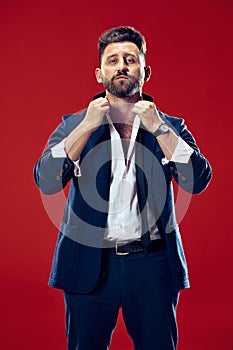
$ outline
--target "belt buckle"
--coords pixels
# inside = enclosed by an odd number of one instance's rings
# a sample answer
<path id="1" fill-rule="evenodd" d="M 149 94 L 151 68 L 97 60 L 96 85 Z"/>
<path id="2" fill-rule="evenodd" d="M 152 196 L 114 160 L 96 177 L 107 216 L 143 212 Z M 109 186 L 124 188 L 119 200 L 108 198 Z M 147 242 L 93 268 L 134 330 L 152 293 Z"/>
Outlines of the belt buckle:
<path id="1" fill-rule="evenodd" d="M 116 242 L 115 245 L 115 251 L 116 255 L 122 256 L 129 255 L 129 252 L 119 252 L 118 249 L 118 245 L 121 243 L 125 243 L 123 242 Z M 126 242 L 125 244 L 127 244 Z"/>

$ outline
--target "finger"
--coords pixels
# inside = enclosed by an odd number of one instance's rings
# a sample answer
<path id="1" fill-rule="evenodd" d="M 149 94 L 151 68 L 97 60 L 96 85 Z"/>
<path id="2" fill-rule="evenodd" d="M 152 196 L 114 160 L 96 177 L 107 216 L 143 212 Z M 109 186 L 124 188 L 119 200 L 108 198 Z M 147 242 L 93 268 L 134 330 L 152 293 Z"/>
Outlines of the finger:
<path id="1" fill-rule="evenodd" d="M 101 104 L 109 105 L 109 101 L 107 99 L 103 99 L 105 100 L 100 101 L 100 105 Z"/>
<path id="2" fill-rule="evenodd" d="M 153 102 L 147 101 L 139 101 L 136 103 L 134 104 L 139 107 L 140 106 L 147 109 L 149 108 L 150 109 L 155 109 L 156 107 L 156 106 Z"/>
<path id="3" fill-rule="evenodd" d="M 107 101 L 105 98 L 101 97 L 99 98 L 94 100 L 89 103 L 89 105 L 94 106 L 100 104 L 104 102 L 108 102 Z"/>
<path id="4" fill-rule="evenodd" d="M 105 114 L 106 113 L 110 110 L 109 106 L 104 106 L 103 108 L 102 106 L 102 110 Z"/>
<path id="5" fill-rule="evenodd" d="M 152 103 L 148 101 L 138 101 L 134 104 L 140 106 L 146 106 Z"/>
<path id="6" fill-rule="evenodd" d="M 103 101 L 107 101 L 107 99 L 103 97 L 98 97 L 100 98 L 93 100 L 96 101 L 98 103 L 102 102 Z"/>
<path id="7" fill-rule="evenodd" d="M 108 105 L 109 107 L 109 101 L 105 98 L 101 98 L 101 100 L 97 102 L 101 105 Z"/>
<path id="8" fill-rule="evenodd" d="M 132 110 L 133 113 L 141 113 L 146 110 L 144 106 L 136 105 L 135 104 Z"/>

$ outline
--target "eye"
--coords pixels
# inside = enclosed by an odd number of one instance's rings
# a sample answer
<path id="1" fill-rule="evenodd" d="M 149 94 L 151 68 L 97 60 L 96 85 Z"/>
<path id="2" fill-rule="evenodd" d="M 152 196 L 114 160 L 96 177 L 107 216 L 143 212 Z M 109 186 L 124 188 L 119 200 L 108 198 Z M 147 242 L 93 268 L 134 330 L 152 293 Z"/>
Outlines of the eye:
<path id="1" fill-rule="evenodd" d="M 130 64 L 135 63 L 136 59 L 135 61 L 135 58 L 130 56 L 131 57 L 127 57 L 125 60 L 126 62 Z"/>
<path id="2" fill-rule="evenodd" d="M 112 58 L 108 60 L 108 63 L 111 64 L 116 64 L 117 63 L 117 59 L 116 58 Z"/>

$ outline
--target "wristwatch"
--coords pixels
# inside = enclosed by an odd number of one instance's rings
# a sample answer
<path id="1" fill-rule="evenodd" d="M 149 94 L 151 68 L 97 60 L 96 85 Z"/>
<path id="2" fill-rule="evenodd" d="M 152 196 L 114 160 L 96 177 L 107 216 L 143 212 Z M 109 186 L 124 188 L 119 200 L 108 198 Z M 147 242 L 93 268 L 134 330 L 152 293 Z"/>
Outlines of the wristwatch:
<path id="1" fill-rule="evenodd" d="M 160 135 L 167 134 L 170 132 L 169 126 L 165 123 L 161 123 L 163 124 L 160 124 L 156 131 L 152 134 L 156 137 Z"/>

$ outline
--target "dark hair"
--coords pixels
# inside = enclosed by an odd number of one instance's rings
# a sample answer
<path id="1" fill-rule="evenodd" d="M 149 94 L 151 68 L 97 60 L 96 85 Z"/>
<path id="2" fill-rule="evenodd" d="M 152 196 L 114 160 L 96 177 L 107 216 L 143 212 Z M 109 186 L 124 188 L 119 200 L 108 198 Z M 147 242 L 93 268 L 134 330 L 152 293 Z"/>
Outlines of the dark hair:
<path id="1" fill-rule="evenodd" d="M 105 49 L 107 45 L 111 43 L 128 41 L 134 43 L 138 48 L 143 55 L 146 56 L 146 42 L 144 37 L 140 32 L 136 30 L 132 27 L 126 26 L 122 26 L 118 27 L 112 28 L 108 30 L 101 34 L 98 41 L 99 57 L 100 64 L 101 64 L 102 56 Z"/>

